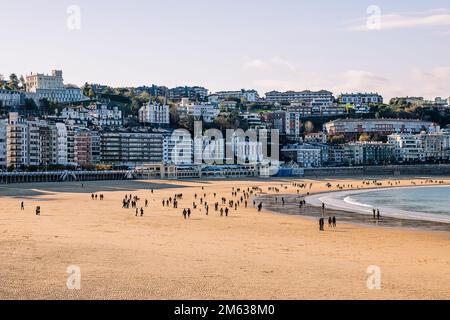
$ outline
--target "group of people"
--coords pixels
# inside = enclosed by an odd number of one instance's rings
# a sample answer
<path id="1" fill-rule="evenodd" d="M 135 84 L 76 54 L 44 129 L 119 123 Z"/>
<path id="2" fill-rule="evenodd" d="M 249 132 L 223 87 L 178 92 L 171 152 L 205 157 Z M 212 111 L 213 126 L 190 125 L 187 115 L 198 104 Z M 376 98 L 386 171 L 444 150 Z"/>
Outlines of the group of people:
<path id="1" fill-rule="evenodd" d="M 132 194 L 126 194 L 124 198 L 122 200 L 122 208 L 129 209 L 130 207 L 135 210 L 135 215 L 136 217 L 140 215 L 142 218 L 144 215 L 144 208 L 142 207 L 141 206 L 139 210 L 139 205 L 140 199 L 137 195 L 133 196 Z M 145 199 L 145 207 L 148 207 L 148 201 L 149 200 Z"/>
<path id="2" fill-rule="evenodd" d="M 97 199 L 101 200 L 104 200 L 104 195 L 102 194 L 99 195 L 95 194 L 91 194 L 91 199 L 94 200 L 99 200 Z"/>
<path id="3" fill-rule="evenodd" d="M 36 206 L 35 210 L 35 214 L 36 216 L 40 216 L 41 214 L 41 208 L 40 206 Z M 21 211 L 24 211 L 25 210 L 25 206 L 24 201 L 21 201 L 20 208 Z"/>
<path id="4" fill-rule="evenodd" d="M 328 222 L 329 228 L 335 228 L 337 226 L 336 217 L 334 216 L 328 218 Z M 324 231 L 325 229 L 325 218 L 320 218 L 319 221 L 319 227 L 320 231 Z"/>

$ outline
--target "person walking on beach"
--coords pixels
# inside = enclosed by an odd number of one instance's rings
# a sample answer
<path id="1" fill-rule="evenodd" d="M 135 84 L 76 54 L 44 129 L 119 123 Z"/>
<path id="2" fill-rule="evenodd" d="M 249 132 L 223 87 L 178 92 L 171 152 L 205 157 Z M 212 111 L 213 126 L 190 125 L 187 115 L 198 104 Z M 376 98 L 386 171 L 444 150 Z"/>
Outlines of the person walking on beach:
<path id="1" fill-rule="evenodd" d="M 329 217 L 328 222 L 330 229 L 332 226 L 332 219 L 333 218 Z"/>
<path id="2" fill-rule="evenodd" d="M 136 218 L 138 215 L 138 209 L 136 206 L 135 213 Z"/>
<path id="3" fill-rule="evenodd" d="M 24 203 L 22 200 L 21 205 L 21 211 L 25 210 L 24 209 Z"/>
<path id="4" fill-rule="evenodd" d="M 336 218 L 334 215 L 332 219 L 333 228 L 336 228 Z"/>
<path id="5" fill-rule="evenodd" d="M 380 210 L 378 208 L 377 211 L 377 220 L 380 220 L 381 216 L 380 214 Z"/>
<path id="6" fill-rule="evenodd" d="M 140 213 L 140 215 L 142 218 L 144 214 L 144 210 L 141 206 Z"/>
<path id="7" fill-rule="evenodd" d="M 188 208 L 187 213 L 188 219 L 190 219 L 191 214 L 191 210 L 189 209 Z"/>
<path id="8" fill-rule="evenodd" d="M 40 206 L 37 206 L 36 209 L 36 215 L 39 216 L 40 216 Z"/>
<path id="9" fill-rule="evenodd" d="M 322 231 L 323 231 L 323 226 L 324 222 L 323 218 L 320 218 L 319 221 L 319 230 Z"/>
<path id="10" fill-rule="evenodd" d="M 185 220 L 186 220 L 187 215 L 187 211 L 185 208 L 182 213 Z"/>

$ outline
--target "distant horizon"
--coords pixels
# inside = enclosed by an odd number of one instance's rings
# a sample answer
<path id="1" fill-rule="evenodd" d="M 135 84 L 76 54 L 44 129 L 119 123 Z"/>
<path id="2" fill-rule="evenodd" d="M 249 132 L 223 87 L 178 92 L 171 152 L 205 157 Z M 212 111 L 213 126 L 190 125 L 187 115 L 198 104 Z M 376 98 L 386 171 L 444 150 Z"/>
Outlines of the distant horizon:
<path id="1" fill-rule="evenodd" d="M 0 73 L 7 77 L 12 73 L 25 76 L 31 73 L 48 73 L 53 69 L 63 69 L 66 83 L 82 86 L 85 82 L 120 87 L 163 85 L 168 87 L 185 86 L 202 86 L 214 92 L 245 89 L 254 89 L 263 94 L 272 90 L 282 91 L 329 90 L 335 94 L 357 92 L 377 92 L 387 100 L 400 96 L 419 96 L 429 100 L 439 97 L 448 98 L 450 93 L 450 7 L 448 0 L 412 1 L 396 1 L 380 0 L 376 2 L 347 0 L 337 2 L 326 0 L 313 3 L 289 0 L 273 1 L 269 0 L 219 1 L 194 0 L 184 4 L 174 0 L 130 1 L 125 4 L 118 0 L 90 2 L 86 0 L 52 2 L 48 0 L 13 2 L 0 1 L 7 10 L 0 11 L 0 19 L 6 28 L 2 40 L 4 45 L 0 54 Z"/>

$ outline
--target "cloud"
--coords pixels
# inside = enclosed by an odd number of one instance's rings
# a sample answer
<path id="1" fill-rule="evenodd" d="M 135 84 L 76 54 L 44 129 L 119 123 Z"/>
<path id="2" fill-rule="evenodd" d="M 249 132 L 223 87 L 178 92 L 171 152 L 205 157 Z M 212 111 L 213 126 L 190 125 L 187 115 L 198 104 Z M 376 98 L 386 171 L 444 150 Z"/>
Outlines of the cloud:
<path id="1" fill-rule="evenodd" d="M 397 13 L 381 14 L 381 8 L 379 18 L 376 17 L 377 12 L 368 10 L 368 17 L 357 19 L 349 22 L 348 30 L 355 31 L 370 31 L 375 29 L 382 30 L 416 28 L 427 27 L 440 27 L 449 28 L 449 34 L 450 32 L 450 9 L 444 8 L 437 9 L 429 10 L 421 12 L 411 12 Z M 377 21 L 377 18 L 380 23 L 373 28 L 369 27 L 370 24 Z"/>
<path id="2" fill-rule="evenodd" d="M 244 66 L 243 64 L 244 69 L 255 69 L 269 71 L 267 70 L 282 69 L 287 69 L 291 71 L 295 71 L 297 69 L 297 65 L 290 61 L 277 56 L 265 60 L 263 59 L 252 59 L 248 57 L 244 58 Z"/>
<path id="3" fill-rule="evenodd" d="M 424 70 L 416 67 L 411 70 L 411 79 L 415 82 L 416 86 L 420 88 L 424 95 L 428 97 L 433 97 L 440 96 L 446 97 L 450 96 L 450 67 L 436 67 L 430 70 Z"/>

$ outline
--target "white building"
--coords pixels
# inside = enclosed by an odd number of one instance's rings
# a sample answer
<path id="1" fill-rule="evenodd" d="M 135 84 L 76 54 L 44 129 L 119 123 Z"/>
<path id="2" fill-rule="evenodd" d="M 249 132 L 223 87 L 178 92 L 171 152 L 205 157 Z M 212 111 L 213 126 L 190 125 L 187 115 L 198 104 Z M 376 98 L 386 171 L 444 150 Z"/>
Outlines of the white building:
<path id="1" fill-rule="evenodd" d="M 52 70 L 52 75 L 38 74 L 33 74 L 26 76 L 26 89 L 27 91 L 26 96 L 38 102 L 41 99 L 46 99 L 52 102 L 66 103 L 89 100 L 84 96 L 79 88 L 72 85 L 65 86 L 63 80 L 62 71 L 58 70 Z"/>
<path id="2" fill-rule="evenodd" d="M 427 133 L 423 132 L 419 134 L 395 134 L 388 136 L 388 143 L 395 145 L 395 154 L 397 161 L 404 162 L 431 161 L 449 160 L 450 152 L 450 134 L 446 132 L 442 131 L 437 133 Z"/>
<path id="3" fill-rule="evenodd" d="M 15 91 L 0 89 L 0 103 L 3 107 L 7 107 L 18 106 L 21 104 L 21 93 L 17 91 Z"/>
<path id="4" fill-rule="evenodd" d="M 349 104 L 357 106 L 360 106 L 372 104 L 382 104 L 383 102 L 383 97 L 377 93 L 345 93 L 340 95 L 338 99 L 341 104 Z"/>
<path id="5" fill-rule="evenodd" d="M 7 129 L 6 154 L 6 166 L 19 167 L 28 164 L 28 127 L 27 123 L 24 119 L 19 117 L 18 113 L 14 112 L 10 112 L 9 115 Z"/>
<path id="6" fill-rule="evenodd" d="M 56 162 L 57 164 L 66 165 L 68 164 L 68 147 L 67 138 L 68 140 L 67 132 L 67 128 L 65 124 L 63 123 L 57 123 L 55 124 L 56 128 L 56 140 L 57 138 L 56 145 Z"/>
<path id="7" fill-rule="evenodd" d="M 95 125 L 102 126 L 109 126 L 107 127 L 116 126 L 123 126 L 122 111 L 116 106 L 109 109 L 107 105 L 101 104 L 103 105 L 95 105 L 89 108 L 88 109 L 89 115 Z"/>
<path id="8" fill-rule="evenodd" d="M 394 145 L 394 152 L 396 160 L 400 162 L 419 162 L 425 161 L 425 155 L 421 140 L 418 135 L 410 134 L 394 134 L 389 136 L 388 137 L 388 143 Z"/>
<path id="9" fill-rule="evenodd" d="M 240 100 L 242 99 L 248 102 L 255 102 L 259 100 L 259 95 L 257 91 L 255 90 L 249 90 L 241 89 L 243 90 L 233 91 L 222 91 L 218 92 L 213 95 L 210 96 L 210 100 L 208 101 L 222 101 L 228 99 L 236 99 Z"/>
<path id="10" fill-rule="evenodd" d="M 159 105 L 153 104 L 150 102 L 145 106 L 141 107 L 139 111 L 139 121 L 140 123 L 156 125 L 167 125 L 170 123 L 170 119 L 169 106 L 167 105 Z"/>
<path id="11" fill-rule="evenodd" d="M 334 98 L 332 92 L 324 90 L 316 91 L 305 90 L 300 92 L 292 91 L 282 92 L 276 91 L 266 92 L 266 101 L 274 103 L 280 103 L 285 102 L 283 103 L 300 102 L 309 102 L 314 100 L 316 103 L 325 104 L 334 102 Z"/>
<path id="12" fill-rule="evenodd" d="M 7 141 L 7 128 L 8 120 L 6 119 L 0 119 L 0 169 L 4 167 L 6 167 L 6 159 L 7 155 L 6 151 L 7 145 L 6 147 Z"/>
<path id="13" fill-rule="evenodd" d="M 261 115 L 257 113 L 245 113 L 241 115 L 242 120 L 243 119 L 246 120 L 250 128 L 258 128 L 262 126 Z"/>
<path id="14" fill-rule="evenodd" d="M 328 152 L 323 148 L 325 147 L 320 145 L 300 144 L 293 145 L 284 146 L 281 151 L 284 155 L 298 163 L 298 165 L 304 168 L 316 167 L 320 167 L 323 163 L 327 161 L 328 156 Z"/>
<path id="15" fill-rule="evenodd" d="M 382 135 L 388 135 L 394 133 L 419 133 L 424 130 L 431 132 L 437 130 L 437 127 L 431 122 L 419 120 L 405 119 L 338 119 L 325 124 L 324 128 L 327 134 L 332 136 L 337 135 L 352 135 L 364 133 L 376 133 Z"/>
<path id="16" fill-rule="evenodd" d="M 170 134 L 164 135 L 163 150 L 163 159 L 164 163 L 168 164 L 183 165 L 191 165 L 193 162 L 193 141 L 190 133 L 182 130 L 177 130 Z"/>
<path id="17" fill-rule="evenodd" d="M 92 118 L 90 113 L 88 109 L 84 107 L 80 106 L 76 106 L 78 107 L 67 107 L 62 110 L 60 115 L 62 119 L 69 120 L 78 120 L 83 123 L 87 123 L 88 121 L 92 121 Z"/>
<path id="18" fill-rule="evenodd" d="M 209 104 L 191 104 L 187 106 L 187 110 L 188 114 L 194 116 L 195 120 L 202 120 L 207 123 L 211 123 L 212 122 L 217 118 L 220 113 L 220 109 L 217 105 Z"/>

